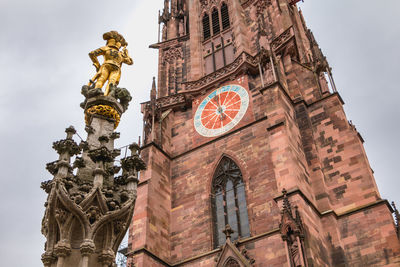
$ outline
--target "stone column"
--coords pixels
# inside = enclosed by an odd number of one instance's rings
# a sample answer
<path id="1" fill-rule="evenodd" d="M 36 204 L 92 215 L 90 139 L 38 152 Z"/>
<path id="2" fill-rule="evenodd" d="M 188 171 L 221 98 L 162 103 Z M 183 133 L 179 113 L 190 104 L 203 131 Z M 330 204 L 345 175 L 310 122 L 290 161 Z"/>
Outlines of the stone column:
<path id="1" fill-rule="evenodd" d="M 51 267 L 53 263 L 54 262 L 56 261 L 56 257 L 54 256 L 52 252 L 47 252 L 43 254 L 41 259 L 44 265 L 44 267 Z"/>
<path id="2" fill-rule="evenodd" d="M 80 251 L 82 256 L 81 267 L 88 267 L 89 265 L 89 259 L 90 255 L 94 253 L 95 249 L 95 245 L 93 241 L 91 239 L 87 239 L 81 244 L 80 249 Z"/>
<path id="3" fill-rule="evenodd" d="M 102 267 L 110 267 L 115 260 L 115 255 L 113 251 L 114 250 L 108 249 L 104 250 L 103 250 L 101 254 L 99 256 L 99 262 L 102 263 Z"/>
<path id="4" fill-rule="evenodd" d="M 55 247 L 54 252 L 57 257 L 57 263 L 56 267 L 63 267 L 64 265 L 65 258 L 70 255 L 71 251 L 71 249 L 70 245 L 67 240 L 61 240 L 63 241 L 59 241 Z"/>

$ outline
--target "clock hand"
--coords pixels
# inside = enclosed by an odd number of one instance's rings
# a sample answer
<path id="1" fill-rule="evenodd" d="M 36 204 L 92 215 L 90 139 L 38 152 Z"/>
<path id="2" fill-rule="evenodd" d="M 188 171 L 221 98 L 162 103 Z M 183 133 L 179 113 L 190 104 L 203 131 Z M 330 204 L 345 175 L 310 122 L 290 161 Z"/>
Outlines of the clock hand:
<path id="1" fill-rule="evenodd" d="M 223 113 L 223 109 L 220 104 L 220 101 L 219 94 L 215 94 L 217 95 L 214 98 L 214 100 L 217 104 L 217 111 L 219 114 L 219 115 L 221 122 L 224 118 L 225 117 Z"/>

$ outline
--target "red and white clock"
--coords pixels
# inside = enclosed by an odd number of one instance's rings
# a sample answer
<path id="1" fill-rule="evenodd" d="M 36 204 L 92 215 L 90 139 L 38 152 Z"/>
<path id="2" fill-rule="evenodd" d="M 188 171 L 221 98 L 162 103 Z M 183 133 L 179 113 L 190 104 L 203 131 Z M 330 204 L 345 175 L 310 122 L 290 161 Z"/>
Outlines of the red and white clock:
<path id="1" fill-rule="evenodd" d="M 194 121 L 194 127 L 199 134 L 206 137 L 215 137 L 225 133 L 234 128 L 241 120 L 244 116 L 249 106 L 249 96 L 247 90 L 238 85 L 227 85 L 213 91 L 199 105 L 195 114 Z"/>

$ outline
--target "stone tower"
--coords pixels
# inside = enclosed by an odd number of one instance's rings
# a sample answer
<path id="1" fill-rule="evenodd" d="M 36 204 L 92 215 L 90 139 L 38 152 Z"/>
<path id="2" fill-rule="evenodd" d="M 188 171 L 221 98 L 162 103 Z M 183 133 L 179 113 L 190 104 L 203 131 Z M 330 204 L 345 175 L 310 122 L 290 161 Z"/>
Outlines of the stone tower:
<path id="1" fill-rule="evenodd" d="M 393 219 L 391 205 L 381 198 L 363 146 L 363 140 L 353 124 L 349 122 L 343 109 L 343 101 L 336 89 L 330 67 L 298 8 L 295 0 L 166 0 L 159 17 L 160 29 L 160 41 L 150 47 L 159 49 L 158 82 L 153 82 L 149 102 L 143 103 L 144 129 L 141 154 L 148 168 L 141 176 L 138 186 L 138 196 L 129 236 L 128 266 L 287 266 L 400 266 L 400 248 L 398 224 Z"/>
<path id="2" fill-rule="evenodd" d="M 51 180 L 42 183 L 42 187 L 48 194 L 45 213 L 42 224 L 42 233 L 46 237 L 45 252 L 41 257 L 45 267 L 115 267 L 115 255 L 120 244 L 126 233 L 132 217 L 137 195 L 138 172 L 146 167 L 139 156 L 139 146 L 135 143 L 129 146 L 131 153 L 120 160 L 120 166 L 116 166 L 115 162 L 121 151 L 114 148 L 114 141 L 121 135 L 115 131 L 122 115 L 126 111 L 130 97 L 129 92 L 122 88 L 112 88 L 121 93 L 117 96 L 104 96 L 99 88 L 84 86 L 81 91 L 86 97 L 85 102 L 81 105 L 85 111 L 87 138 L 78 145 L 73 138 L 76 132 L 74 127 L 66 128 L 67 138 L 53 143 L 53 147 L 60 156 L 57 161 L 47 164 L 47 170 L 55 177 Z M 122 170 L 121 175 L 117 175 Z"/>

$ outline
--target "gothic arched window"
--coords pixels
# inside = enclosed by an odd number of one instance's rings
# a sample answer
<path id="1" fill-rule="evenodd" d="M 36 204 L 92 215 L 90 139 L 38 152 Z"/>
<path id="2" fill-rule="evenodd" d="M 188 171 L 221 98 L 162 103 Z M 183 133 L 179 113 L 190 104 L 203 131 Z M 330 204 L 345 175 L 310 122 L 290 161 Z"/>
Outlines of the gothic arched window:
<path id="1" fill-rule="evenodd" d="M 221 6 L 221 13 L 222 25 L 222 29 L 224 30 L 230 27 L 230 23 L 228 7 L 224 2 Z"/>
<path id="2" fill-rule="evenodd" d="M 203 36 L 204 40 L 205 40 L 209 39 L 211 35 L 210 28 L 210 23 L 209 16 L 206 12 L 206 15 L 205 13 L 202 20 L 203 28 Z"/>
<path id="3" fill-rule="evenodd" d="M 220 28 L 219 13 L 217 9 L 215 8 L 214 8 L 211 15 L 212 17 L 212 23 L 213 35 L 220 33 Z"/>
<path id="4" fill-rule="evenodd" d="M 211 196 L 213 215 L 214 239 L 214 247 L 218 247 L 224 244 L 226 240 L 224 233 L 222 232 L 228 223 L 234 231 L 231 237 L 232 242 L 240 237 L 246 237 L 250 236 L 247 208 L 245 193 L 245 186 L 243 182 L 242 174 L 236 163 L 228 157 L 224 157 L 220 162 L 213 177 L 212 188 L 212 198 Z"/>

